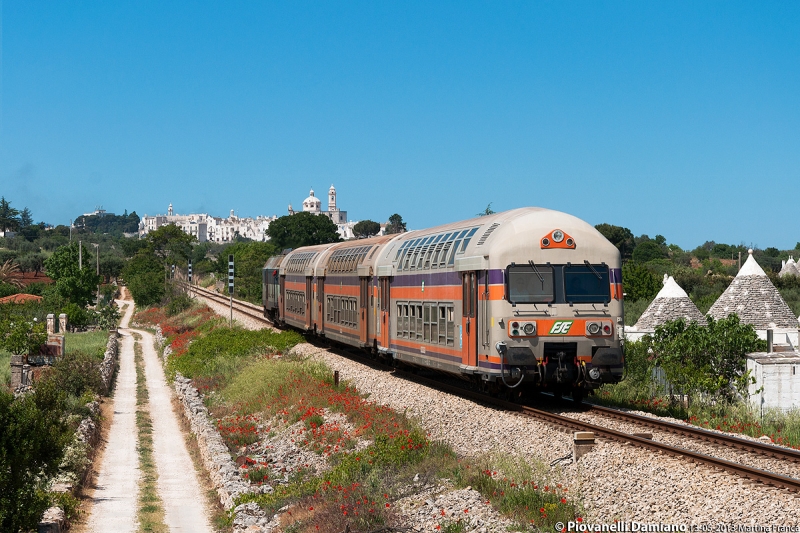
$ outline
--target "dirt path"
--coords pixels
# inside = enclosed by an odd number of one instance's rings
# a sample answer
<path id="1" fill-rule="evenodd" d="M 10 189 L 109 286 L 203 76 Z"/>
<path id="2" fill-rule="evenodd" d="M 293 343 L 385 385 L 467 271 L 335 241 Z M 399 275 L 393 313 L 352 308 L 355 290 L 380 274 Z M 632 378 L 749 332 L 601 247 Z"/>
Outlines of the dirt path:
<path id="1" fill-rule="evenodd" d="M 119 353 L 119 371 L 117 376 L 113 404 L 113 417 L 110 421 L 108 439 L 96 479 L 94 493 L 90 501 L 91 509 L 86 531 L 93 533 L 110 532 L 133 532 L 137 530 L 138 486 L 140 475 L 137 448 L 136 403 L 136 371 L 134 361 L 134 340 L 128 331 L 121 329 L 122 337 Z M 121 328 L 127 328 L 133 311 L 133 303 L 130 302 L 121 323 Z"/>
<path id="2" fill-rule="evenodd" d="M 162 366 L 153 344 L 153 336 L 146 331 L 128 329 L 133 310 L 133 301 L 118 301 L 119 305 L 127 303 L 128 307 L 121 323 L 120 367 L 114 397 L 113 412 L 108 439 L 97 476 L 94 493 L 90 501 L 89 517 L 85 531 L 91 533 L 120 532 L 135 532 L 138 528 L 137 514 L 139 507 L 139 482 L 141 475 L 137 450 L 136 401 L 136 375 L 133 331 L 140 334 L 146 382 L 149 396 L 150 417 L 153 424 L 153 456 L 158 474 L 157 491 L 163 503 L 165 524 L 170 532 L 212 532 L 204 494 L 186 445 L 179 421 L 172 407 L 171 391 L 166 382 Z"/>
<path id="3" fill-rule="evenodd" d="M 165 522 L 171 532 L 212 532 L 203 492 L 180 427 L 179 421 L 172 407 L 171 391 L 166 382 L 162 366 L 154 347 L 153 337 L 149 332 L 137 331 L 143 336 L 142 343 L 146 382 L 149 394 L 150 414 L 153 425 L 153 454 L 158 474 L 157 488 L 164 505 Z"/>

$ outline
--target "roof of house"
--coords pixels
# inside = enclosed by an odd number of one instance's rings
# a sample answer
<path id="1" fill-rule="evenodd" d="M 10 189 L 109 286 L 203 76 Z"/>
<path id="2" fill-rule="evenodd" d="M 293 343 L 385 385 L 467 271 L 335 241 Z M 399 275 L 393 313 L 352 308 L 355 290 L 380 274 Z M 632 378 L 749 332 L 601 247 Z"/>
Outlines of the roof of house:
<path id="1" fill-rule="evenodd" d="M 688 322 L 695 321 L 705 324 L 705 318 L 683 289 L 676 283 L 673 277 L 665 275 L 664 285 L 653 301 L 643 313 L 632 329 L 637 330 L 654 330 L 658 326 L 670 321 L 682 318 Z"/>
<path id="2" fill-rule="evenodd" d="M 792 256 L 784 263 L 779 275 L 780 277 L 789 276 L 800 276 L 800 271 Z"/>
<path id="3" fill-rule="evenodd" d="M 717 320 L 725 318 L 732 313 L 736 313 L 742 322 L 753 326 L 757 329 L 786 328 L 798 328 L 798 320 L 775 287 L 753 257 L 751 249 L 749 257 L 731 284 L 711 307 L 708 314 Z"/>
<path id="4" fill-rule="evenodd" d="M 0 298 L 0 304 L 13 303 L 40 302 L 41 302 L 43 297 L 35 295 L 21 293 L 19 294 L 14 294 L 6 297 Z"/>

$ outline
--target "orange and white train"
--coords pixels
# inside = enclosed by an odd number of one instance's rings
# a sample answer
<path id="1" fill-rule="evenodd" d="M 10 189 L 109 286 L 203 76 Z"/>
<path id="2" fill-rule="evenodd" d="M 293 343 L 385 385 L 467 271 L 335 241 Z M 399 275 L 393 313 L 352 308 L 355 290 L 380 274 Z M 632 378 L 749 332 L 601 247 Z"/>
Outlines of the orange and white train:
<path id="1" fill-rule="evenodd" d="M 623 375 L 623 312 L 620 252 L 591 225 L 573 216 L 560 212 L 531 206 L 423 230 L 296 249 L 270 259 L 263 269 L 263 314 L 278 325 L 287 325 L 355 347 L 362 347 L 395 363 L 438 370 L 470 381 L 488 393 L 516 397 L 524 391 L 550 390 L 559 395 L 567 393 L 580 402 L 586 392 L 606 383 L 619 382 Z"/>

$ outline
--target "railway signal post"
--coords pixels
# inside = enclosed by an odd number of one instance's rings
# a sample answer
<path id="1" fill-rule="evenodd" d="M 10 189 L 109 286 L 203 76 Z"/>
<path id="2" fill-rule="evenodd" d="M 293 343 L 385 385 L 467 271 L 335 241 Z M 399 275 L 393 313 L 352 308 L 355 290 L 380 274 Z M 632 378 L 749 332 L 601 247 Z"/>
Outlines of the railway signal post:
<path id="1" fill-rule="evenodd" d="M 232 329 L 232 297 L 234 290 L 234 258 L 233 254 L 229 254 L 228 277 L 228 286 L 230 309 L 230 326 Z"/>
<path id="2" fill-rule="evenodd" d="M 187 274 L 189 286 L 189 295 L 191 298 L 192 290 L 192 281 L 193 277 L 192 268 L 192 261 L 190 258 L 188 261 L 188 269 Z"/>

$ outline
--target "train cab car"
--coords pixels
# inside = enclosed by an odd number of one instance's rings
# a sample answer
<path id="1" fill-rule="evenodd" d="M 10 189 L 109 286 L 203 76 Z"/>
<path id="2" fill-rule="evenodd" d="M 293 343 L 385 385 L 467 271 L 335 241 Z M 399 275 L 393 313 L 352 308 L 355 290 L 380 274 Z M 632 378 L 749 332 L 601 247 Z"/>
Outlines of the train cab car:
<path id="1" fill-rule="evenodd" d="M 551 390 L 581 398 L 585 391 L 621 379 L 623 370 L 621 268 L 619 251 L 590 225 L 571 215 L 539 208 L 523 208 L 429 229 L 410 232 L 389 243 L 376 265 L 380 283 L 387 283 L 391 294 L 388 316 L 391 328 L 380 345 L 399 361 L 439 369 L 474 381 L 484 390 L 493 393 L 518 387 Z"/>

